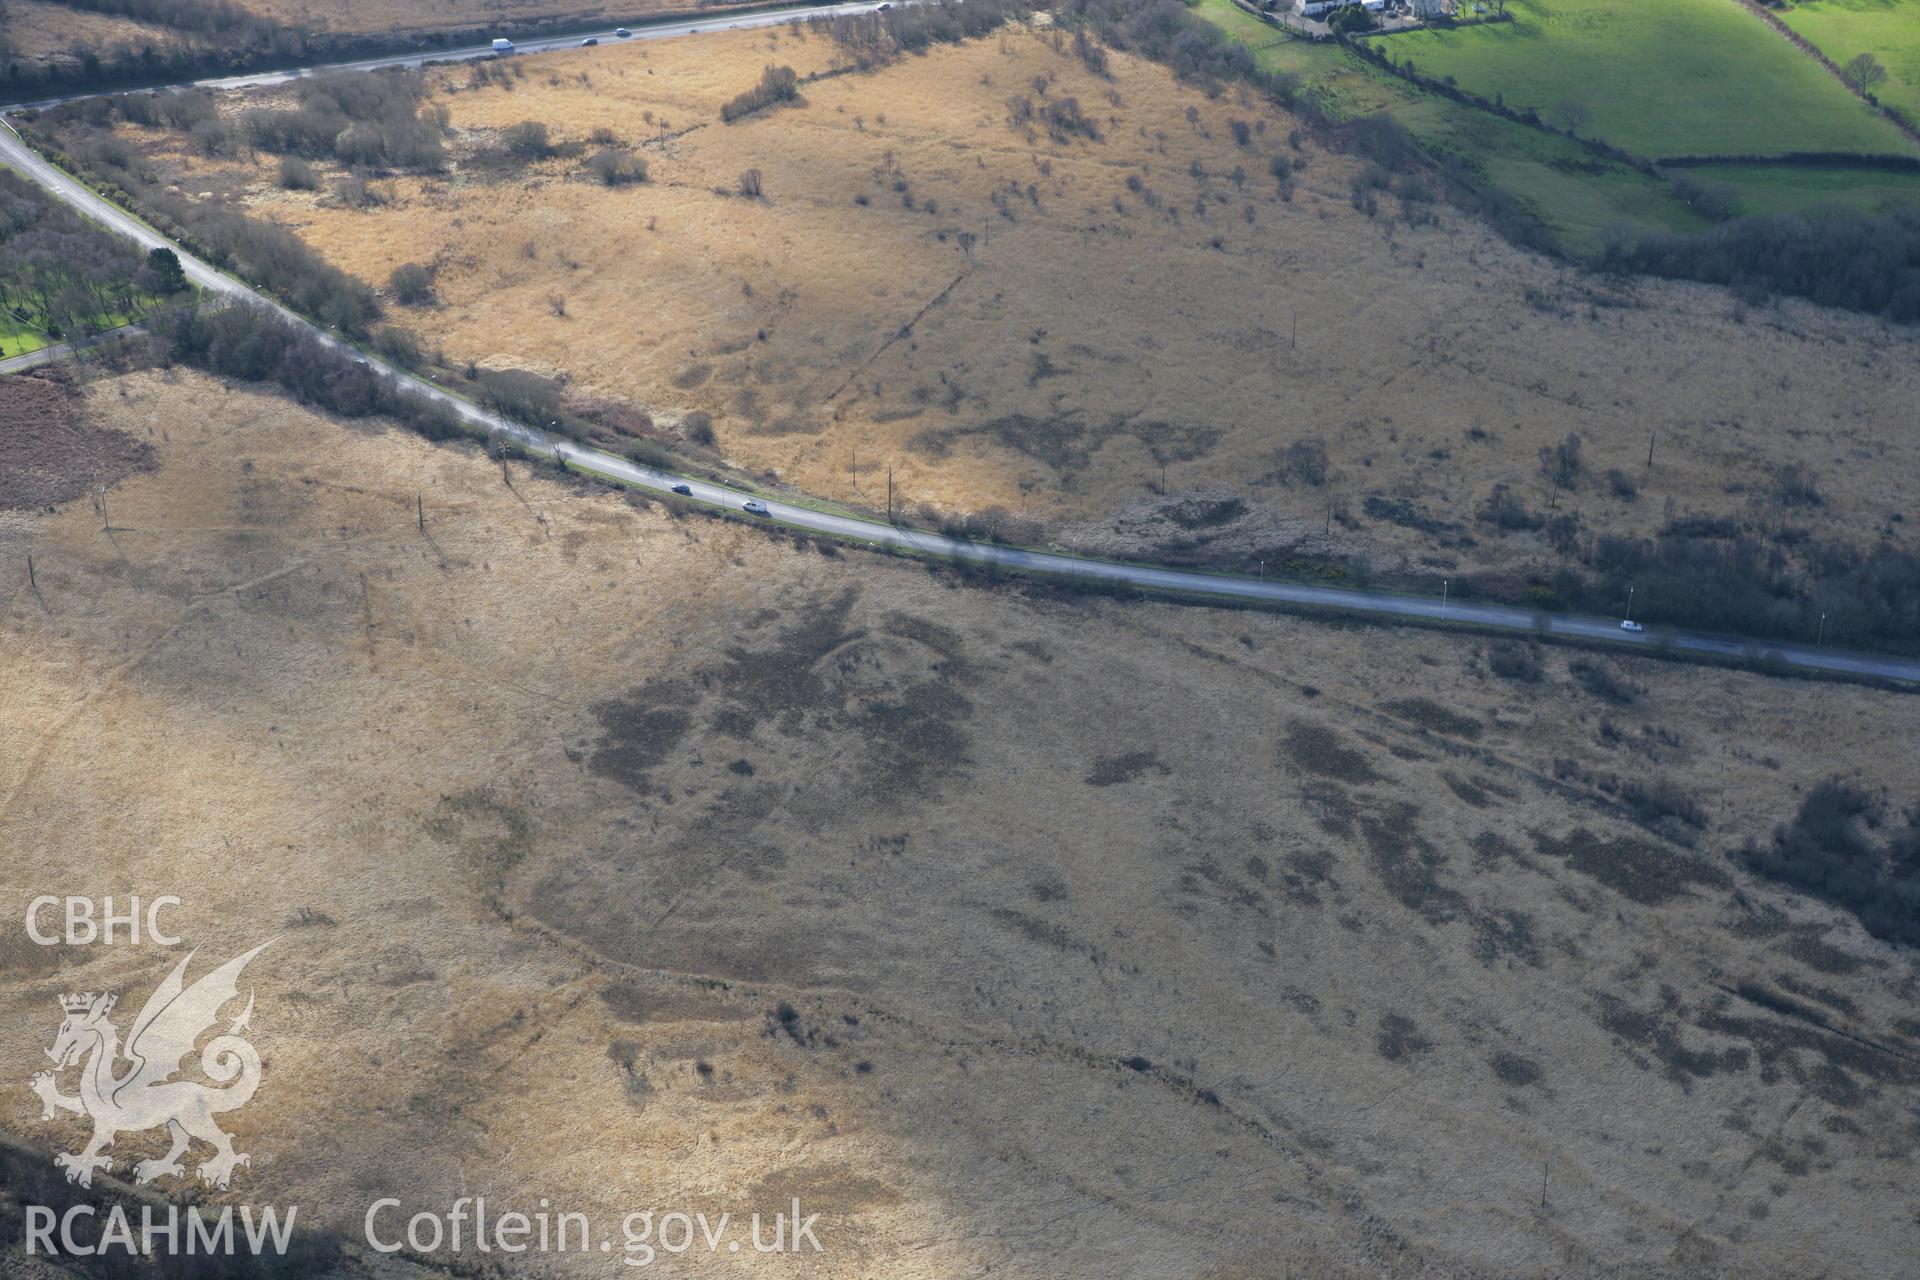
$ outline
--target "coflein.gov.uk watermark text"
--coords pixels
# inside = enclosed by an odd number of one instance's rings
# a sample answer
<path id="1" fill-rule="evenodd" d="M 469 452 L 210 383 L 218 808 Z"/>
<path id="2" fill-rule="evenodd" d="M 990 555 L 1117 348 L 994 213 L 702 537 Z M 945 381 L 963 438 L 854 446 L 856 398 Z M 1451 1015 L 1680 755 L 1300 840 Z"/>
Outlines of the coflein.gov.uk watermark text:
<path id="1" fill-rule="evenodd" d="M 619 1254 L 625 1266 L 646 1267 L 661 1259 L 700 1251 L 715 1254 L 795 1254 L 824 1252 L 816 1231 L 819 1214 L 805 1214 L 797 1198 L 789 1210 L 768 1215 L 645 1210 L 625 1214 L 616 1232 L 597 1231 L 587 1213 L 553 1210 L 544 1198 L 536 1211 L 490 1212 L 484 1198 L 459 1198 L 442 1211 L 406 1212 L 399 1198 L 374 1200 L 361 1219 L 365 1245 L 377 1253 L 435 1257 L 564 1253 Z M 298 1206 L 189 1206 L 144 1204 L 135 1213 L 118 1204 L 102 1210 L 85 1203 L 59 1210 L 43 1205 L 25 1205 L 25 1252 L 50 1258 L 131 1257 L 222 1257 L 287 1253 L 299 1212 Z"/>
<path id="2" fill-rule="evenodd" d="M 485 1199 L 461 1197 L 442 1212 L 422 1211 L 403 1217 L 400 1200 L 386 1197 L 371 1204 L 363 1220 L 366 1243 L 378 1252 L 393 1253 L 405 1249 L 421 1255 L 476 1253 L 621 1253 L 627 1266 L 647 1266 L 661 1255 L 677 1256 L 692 1252 L 739 1254 L 745 1248 L 761 1254 L 822 1252 L 822 1246 L 814 1231 L 819 1214 L 803 1214 L 799 1199 L 791 1200 L 790 1212 L 776 1212 L 768 1219 L 756 1211 L 743 1221 L 726 1212 L 710 1218 L 706 1213 L 646 1210 L 627 1213 L 621 1220 L 618 1236 L 596 1231 L 587 1213 L 550 1211 L 546 1199 L 532 1215 L 512 1210 L 490 1215 Z"/>

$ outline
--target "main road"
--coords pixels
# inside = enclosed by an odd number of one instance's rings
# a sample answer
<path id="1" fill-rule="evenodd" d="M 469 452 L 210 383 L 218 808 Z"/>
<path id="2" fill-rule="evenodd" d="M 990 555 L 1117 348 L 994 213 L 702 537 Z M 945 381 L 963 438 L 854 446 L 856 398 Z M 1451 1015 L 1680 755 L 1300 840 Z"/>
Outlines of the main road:
<path id="1" fill-rule="evenodd" d="M 1596 643 L 1652 654 L 1675 654 L 1850 676 L 1920 682 L 1920 661 L 1652 625 L 1640 632 L 1623 631 L 1617 620 L 1386 592 L 1253 579 L 1145 564 L 1116 562 L 965 540 L 768 498 L 739 489 L 651 468 L 503 418 L 420 377 L 385 364 L 203 261 L 45 160 L 0 117 L 0 163 L 14 167 L 59 200 L 146 248 L 169 247 L 176 252 L 189 279 L 210 293 L 270 309 L 315 333 L 323 343 L 370 364 L 410 393 L 447 405 L 473 428 L 510 439 L 535 454 L 562 460 L 573 469 L 642 490 L 668 495 L 683 486 L 692 501 L 737 512 L 754 499 L 767 513 L 754 519 L 869 546 L 1011 571 L 1200 599 L 1324 609 L 1394 621 L 1470 626 L 1492 631 Z M 738 16 L 644 30 L 654 38 L 789 20 L 793 16 L 866 11 L 878 6 L 864 3 Z M 488 49 L 342 64 L 342 69 L 368 69 L 491 54 Z M 271 83 L 308 72 L 284 72 L 217 83 L 236 85 Z M 531 47 L 578 47 L 575 38 Z"/>
<path id="2" fill-rule="evenodd" d="M 586 48 L 582 42 L 590 38 L 604 45 L 684 36 L 736 28 L 756 28 L 821 17 L 868 13 L 881 7 L 881 0 L 861 0 L 853 2 L 746 11 L 710 18 L 668 22 L 624 28 L 591 29 L 515 42 L 515 53 L 524 54 Z M 279 85 L 325 72 L 364 72 L 486 59 L 499 56 L 490 43 L 393 55 L 184 82 L 164 87 L 163 92 L 199 88 L 218 90 Z M 0 109 L 9 112 L 42 109 L 100 95 L 98 91 L 77 93 L 6 105 Z M 629 30 L 628 36 L 617 36 L 617 30 Z M 903 5 L 916 0 L 899 0 Z"/>

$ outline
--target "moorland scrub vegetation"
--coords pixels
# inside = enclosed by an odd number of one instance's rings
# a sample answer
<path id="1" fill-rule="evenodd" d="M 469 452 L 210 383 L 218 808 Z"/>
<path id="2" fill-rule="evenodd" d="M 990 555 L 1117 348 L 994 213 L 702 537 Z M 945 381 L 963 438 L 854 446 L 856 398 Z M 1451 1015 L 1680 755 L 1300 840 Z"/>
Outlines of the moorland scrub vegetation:
<path id="1" fill-rule="evenodd" d="M 426 105 L 421 73 L 402 71 L 374 74 L 335 73 L 296 81 L 293 107 L 245 111 L 229 131 L 229 139 L 278 155 L 293 155 L 307 160 L 332 159 L 350 167 L 361 166 L 416 172 L 438 172 L 446 164 L 442 140 L 447 124 L 445 109 Z M 137 95 L 122 99 L 122 114 L 135 123 L 144 123 L 128 111 L 142 101 Z M 222 139 L 214 143 L 214 149 L 232 142 Z"/>
<path id="2" fill-rule="evenodd" d="M 1768 840 L 1749 840 L 1743 858 L 1755 872 L 1852 911 L 1872 934 L 1896 943 L 1920 944 L 1920 803 L 1902 804 L 1868 792 L 1841 775 L 1824 780 L 1810 790 L 1791 819 L 1781 824 Z"/>
<path id="3" fill-rule="evenodd" d="M 1054 29 L 1026 30 L 1019 7 L 930 6 L 607 51 L 565 75 L 538 59 L 404 77 L 358 96 L 326 85 L 227 105 L 173 105 L 147 125 L 111 105 L 47 113 L 44 128 L 66 152 L 156 188 L 230 190 L 216 218 L 237 241 L 292 239 L 266 258 L 295 275 L 299 253 L 316 262 L 310 295 L 371 337 L 383 302 L 432 309 L 433 344 L 386 339 L 408 361 L 443 355 L 466 380 L 525 368 L 556 388 L 559 420 L 620 452 L 641 446 L 619 422 L 823 496 L 870 503 L 890 467 L 900 508 L 935 526 L 1005 531 L 1116 555 L 1438 591 L 1606 614 L 1636 589 L 1652 620 L 1847 645 L 1910 646 L 1913 556 L 1902 540 L 1897 475 L 1917 444 L 1894 427 L 1916 386 L 1910 332 L 1765 298 L 1818 283 L 1821 301 L 1892 302 L 1906 240 L 1856 227 L 1847 272 L 1826 271 L 1817 227 L 1727 253 L 1730 277 L 1761 263 L 1776 283 L 1730 295 L 1659 284 L 1631 267 L 1624 242 L 1613 270 L 1581 274 L 1501 245 L 1452 205 L 1456 181 L 1389 118 L 1328 126 L 1282 77 L 1244 79 L 1244 49 L 1175 5 L 1101 0 Z M 461 175 L 358 166 L 315 145 L 291 187 L 271 161 L 194 143 L 209 117 L 236 131 L 258 112 L 282 139 L 325 136 L 294 117 L 428 131 Z M 769 66 L 806 85 L 808 108 L 715 119 Z M 803 259 L 770 249 L 786 237 L 809 246 Z M 1181 321 L 1155 324 L 1174 295 Z M 1162 68 L 1120 47 L 1159 50 Z"/>
<path id="4" fill-rule="evenodd" d="M 955 591 L 946 572 L 705 520 L 552 471 L 341 422 L 274 390 L 179 367 L 94 376 L 67 392 L 73 448 L 109 432 L 150 444 L 148 468 L 112 472 L 115 537 L 79 492 L 54 509 L 13 483 L 16 441 L 46 419 L 0 415 L 0 566 L 35 555 L 39 583 L 0 609 L 8 695 L 0 701 L 0 857 L 14 877 L 74 878 L 105 863 L 132 882 L 179 886 L 197 945 L 231 954 L 273 932 L 252 1025 L 271 1050 L 270 1091 L 239 1117 L 248 1201 L 301 1205 L 300 1225 L 358 1241 L 372 1196 L 561 1205 L 615 1223 L 637 1203 L 816 1211 L 833 1266 L 873 1275 L 1011 1273 L 1084 1280 L 1163 1280 L 1195 1255 L 1255 1275 L 1283 1256 L 1298 1274 L 1558 1273 L 1896 1274 L 1912 1250 L 1912 957 L 1839 908 L 1746 865 L 1834 772 L 1882 808 L 1855 815 L 1866 857 L 1904 831 L 1918 702 L 1877 691 L 1440 633 L 1025 591 Z M 44 949 L 16 947 L 0 973 L 0 1072 L 19 1080 L 42 1068 L 52 994 L 77 984 Z M 3 1122 L 37 1152 L 7 1176 L 27 1194 L 87 1129 L 20 1108 Z M 178 956 L 123 946 L 89 983 L 150 990 Z M 115 1144 L 122 1164 L 166 1150 L 151 1130 Z"/>

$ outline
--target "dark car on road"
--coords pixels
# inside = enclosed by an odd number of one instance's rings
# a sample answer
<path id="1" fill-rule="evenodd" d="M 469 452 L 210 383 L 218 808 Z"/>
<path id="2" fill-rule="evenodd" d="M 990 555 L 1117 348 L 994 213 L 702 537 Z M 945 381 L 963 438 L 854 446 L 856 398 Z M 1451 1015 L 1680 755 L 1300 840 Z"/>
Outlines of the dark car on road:
<path id="1" fill-rule="evenodd" d="M 689 485 L 682 483 L 678 483 L 671 486 L 670 491 L 676 495 L 687 496 L 691 496 L 692 491 Z"/>

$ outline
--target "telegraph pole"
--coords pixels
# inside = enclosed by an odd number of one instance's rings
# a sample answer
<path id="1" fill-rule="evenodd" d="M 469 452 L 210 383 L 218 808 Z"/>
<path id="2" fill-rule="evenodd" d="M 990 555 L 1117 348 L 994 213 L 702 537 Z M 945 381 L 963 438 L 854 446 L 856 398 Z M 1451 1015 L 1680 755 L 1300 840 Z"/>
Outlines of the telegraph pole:
<path id="1" fill-rule="evenodd" d="M 424 533 L 424 511 L 423 496 L 418 490 L 416 495 L 417 511 L 417 519 L 419 530 Z"/>
<path id="2" fill-rule="evenodd" d="M 892 469 L 889 465 L 887 472 L 887 518 L 889 525 L 893 524 L 893 498 L 894 490 Z"/>
<path id="3" fill-rule="evenodd" d="M 1646 465 L 1649 469 L 1653 463 L 1655 439 L 1656 431 L 1650 428 L 1649 437 L 1649 445 Z"/>

